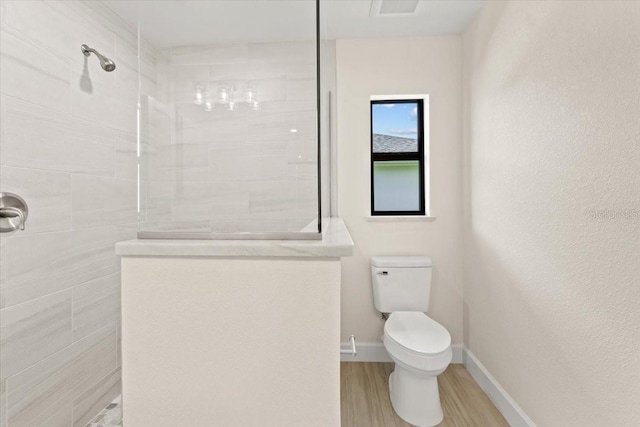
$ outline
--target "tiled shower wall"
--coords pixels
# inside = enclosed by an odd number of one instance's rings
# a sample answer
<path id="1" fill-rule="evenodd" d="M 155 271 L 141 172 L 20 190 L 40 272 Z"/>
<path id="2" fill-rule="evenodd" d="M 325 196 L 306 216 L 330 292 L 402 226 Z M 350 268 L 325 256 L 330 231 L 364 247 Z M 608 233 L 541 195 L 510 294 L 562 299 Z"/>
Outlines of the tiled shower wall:
<path id="1" fill-rule="evenodd" d="M 142 213 L 144 230 L 173 231 L 177 230 L 227 232 L 232 231 L 298 231 L 317 218 L 316 87 L 316 58 L 315 41 L 183 46 L 163 49 L 158 56 L 158 89 L 156 98 L 150 98 L 143 103 L 144 153 Z M 203 87 L 205 100 L 209 97 L 215 104 L 220 86 L 235 87 L 235 100 L 242 100 L 246 86 L 254 88 L 261 109 L 254 111 L 241 104 L 236 111 L 228 111 L 224 105 L 215 105 L 211 112 L 194 103 L 196 86 Z"/>
<path id="2" fill-rule="evenodd" d="M 120 392 L 119 324 L 120 304 L 119 261 L 113 252 L 116 241 L 135 237 L 137 219 L 136 108 L 138 85 L 137 35 L 98 2 L 54 1 L 2 1 L 0 47 L 1 128 L 0 153 L 0 190 L 20 194 L 27 202 L 30 209 L 25 231 L 0 235 L 1 427 L 36 426 L 83 426 Z M 96 57 L 85 58 L 79 49 L 83 42 L 115 60 L 118 68 L 112 73 L 103 72 Z M 142 84 L 153 88 L 153 73 L 149 72 Z M 142 68 L 152 70 L 153 64 L 145 54 Z"/>

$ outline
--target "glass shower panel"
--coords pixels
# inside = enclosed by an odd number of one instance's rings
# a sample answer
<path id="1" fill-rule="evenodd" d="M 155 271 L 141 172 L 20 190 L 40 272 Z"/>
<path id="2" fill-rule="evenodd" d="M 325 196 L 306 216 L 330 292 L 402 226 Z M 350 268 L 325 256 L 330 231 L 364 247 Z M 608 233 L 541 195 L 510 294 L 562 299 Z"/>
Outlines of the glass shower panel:
<path id="1" fill-rule="evenodd" d="M 221 1 L 187 2 L 158 1 L 139 3 L 138 17 L 140 32 L 139 186 L 140 232 L 149 232 L 174 232 L 205 233 L 256 233 L 317 231 L 318 202 L 316 5 L 314 1 L 238 2 Z M 286 18 L 273 11 L 271 7 L 286 8 Z"/>

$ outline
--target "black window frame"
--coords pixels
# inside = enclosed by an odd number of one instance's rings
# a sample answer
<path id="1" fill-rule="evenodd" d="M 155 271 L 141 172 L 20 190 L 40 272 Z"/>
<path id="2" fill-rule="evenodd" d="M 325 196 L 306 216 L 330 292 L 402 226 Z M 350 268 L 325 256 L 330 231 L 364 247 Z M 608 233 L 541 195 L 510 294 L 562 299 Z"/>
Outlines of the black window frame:
<path id="1" fill-rule="evenodd" d="M 371 216 L 426 216 L 425 185 L 424 118 L 424 99 L 418 98 L 416 99 L 399 99 L 371 100 L 370 103 L 370 168 Z M 375 204 L 374 177 L 374 162 L 383 162 L 386 161 L 419 161 L 419 209 L 412 211 L 375 211 Z M 375 105 L 380 104 L 408 104 L 406 103 L 417 104 L 417 152 L 412 152 L 374 153 L 373 109 Z"/>

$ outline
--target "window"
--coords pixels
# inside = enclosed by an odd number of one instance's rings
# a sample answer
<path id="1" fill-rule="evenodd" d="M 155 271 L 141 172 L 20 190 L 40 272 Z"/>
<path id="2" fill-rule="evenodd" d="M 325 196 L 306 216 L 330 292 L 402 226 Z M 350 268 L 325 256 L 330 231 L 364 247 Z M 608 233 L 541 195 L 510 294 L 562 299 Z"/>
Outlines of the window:
<path id="1" fill-rule="evenodd" d="M 375 99 L 371 99 L 371 216 L 426 215 L 425 190 L 426 184 L 425 180 L 424 105 L 426 97 L 415 97 L 411 99 Z"/>

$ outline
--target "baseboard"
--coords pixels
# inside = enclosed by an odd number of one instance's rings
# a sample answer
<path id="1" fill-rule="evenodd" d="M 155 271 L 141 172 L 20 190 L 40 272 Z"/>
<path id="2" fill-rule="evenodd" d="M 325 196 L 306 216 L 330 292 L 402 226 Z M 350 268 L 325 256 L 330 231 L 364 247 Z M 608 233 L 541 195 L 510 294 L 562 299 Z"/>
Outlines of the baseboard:
<path id="1" fill-rule="evenodd" d="M 536 427 L 532 421 L 502 387 L 482 364 L 473 354 L 469 349 L 463 347 L 463 362 L 467 370 L 505 418 L 511 427 Z"/>
<path id="2" fill-rule="evenodd" d="M 355 356 L 351 354 L 341 354 L 341 362 L 392 362 L 392 360 L 386 351 L 382 342 L 356 342 L 356 348 L 357 352 Z M 350 343 L 341 343 L 341 348 L 346 349 L 350 347 Z"/>
<path id="3" fill-rule="evenodd" d="M 509 395 L 475 356 L 472 352 L 465 348 L 460 344 L 453 344 L 452 349 L 453 355 L 451 363 L 464 364 L 467 370 L 505 418 L 511 427 L 537 427 L 532 421 Z M 392 362 L 382 342 L 357 342 L 356 346 L 357 352 L 355 357 L 349 354 L 341 354 L 341 362 Z M 345 342 L 341 344 L 344 349 L 349 348 L 350 344 Z"/>
<path id="4" fill-rule="evenodd" d="M 341 362 L 392 362 L 382 342 L 357 342 L 356 345 L 357 353 L 355 357 L 350 354 L 341 354 Z M 451 363 L 462 364 L 464 359 L 463 354 L 463 346 L 460 344 L 453 344 L 452 346 L 453 358 Z M 346 342 L 341 344 L 341 348 L 345 349 L 349 348 L 350 344 Z"/>

